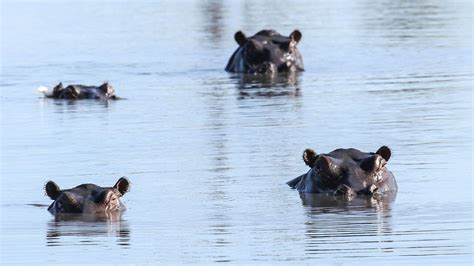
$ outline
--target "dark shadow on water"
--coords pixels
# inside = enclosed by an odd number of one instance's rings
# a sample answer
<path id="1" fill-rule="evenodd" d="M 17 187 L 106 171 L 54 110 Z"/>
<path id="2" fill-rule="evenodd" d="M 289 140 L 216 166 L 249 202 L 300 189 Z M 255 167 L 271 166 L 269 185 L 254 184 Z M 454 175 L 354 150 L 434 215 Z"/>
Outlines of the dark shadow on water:
<path id="1" fill-rule="evenodd" d="M 393 231 L 391 223 L 391 203 L 395 201 L 396 193 L 390 194 L 390 193 L 376 197 L 357 197 L 351 200 L 339 197 L 327 196 L 315 194 L 301 193 L 300 197 L 307 213 L 307 219 L 305 220 L 306 234 L 306 253 L 308 257 L 335 256 L 343 258 L 380 256 L 380 253 L 390 253 L 396 250 L 393 238 Z"/>
<path id="2" fill-rule="evenodd" d="M 119 246 L 126 248 L 130 245 L 130 229 L 127 221 L 121 220 L 122 212 L 112 212 L 114 213 L 97 214 L 93 215 L 79 214 L 66 214 L 56 215 L 53 220 L 48 223 L 48 227 L 46 235 L 46 246 L 90 245 L 105 245 L 110 244 L 109 240 L 114 239 L 113 243 Z"/>
<path id="3" fill-rule="evenodd" d="M 299 79 L 300 73 L 285 73 L 273 75 L 255 74 L 232 74 L 230 77 L 232 83 L 235 84 L 239 92 L 239 99 L 254 98 L 262 97 L 263 98 L 288 96 L 293 97 L 301 96 L 301 92 L 299 86 Z"/>
<path id="4" fill-rule="evenodd" d="M 41 208 L 46 208 L 50 205 L 44 204 L 39 204 L 33 203 L 31 204 L 26 204 L 27 206 L 31 206 Z"/>

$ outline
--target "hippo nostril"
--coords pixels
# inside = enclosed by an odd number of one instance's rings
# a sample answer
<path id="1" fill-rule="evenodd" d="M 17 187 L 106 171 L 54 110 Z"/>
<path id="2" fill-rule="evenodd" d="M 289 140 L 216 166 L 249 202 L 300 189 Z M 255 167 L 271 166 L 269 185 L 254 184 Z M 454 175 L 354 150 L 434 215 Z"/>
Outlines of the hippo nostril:
<path id="1" fill-rule="evenodd" d="M 356 195 L 355 191 L 352 190 L 348 185 L 344 184 L 343 184 L 338 187 L 337 188 L 334 192 L 334 196 L 344 196 L 350 198 L 354 197 Z"/>
<path id="2" fill-rule="evenodd" d="M 372 184 L 369 188 L 368 190 L 370 194 L 373 194 L 378 191 L 378 187 L 374 184 Z"/>
<path id="3" fill-rule="evenodd" d="M 290 42 L 285 42 L 280 44 L 280 48 L 285 51 L 288 51 L 290 46 Z"/>

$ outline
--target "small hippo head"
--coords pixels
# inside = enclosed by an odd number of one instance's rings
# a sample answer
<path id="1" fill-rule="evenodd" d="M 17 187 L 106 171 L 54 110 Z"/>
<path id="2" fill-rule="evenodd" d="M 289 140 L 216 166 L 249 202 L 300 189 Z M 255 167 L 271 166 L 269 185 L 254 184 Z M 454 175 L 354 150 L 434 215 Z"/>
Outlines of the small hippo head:
<path id="1" fill-rule="evenodd" d="M 61 81 L 60 83 L 53 88 L 53 92 L 52 95 L 49 96 L 55 98 L 60 98 L 61 95 L 64 90 L 64 87 Z"/>
<path id="2" fill-rule="evenodd" d="M 55 182 L 51 181 L 47 182 L 45 187 L 46 193 L 54 202 L 49 206 L 48 210 L 54 215 L 64 213 L 82 213 L 91 214 L 108 212 L 113 211 L 121 211 L 125 209 L 119 198 L 123 196 L 129 189 L 129 182 L 125 177 L 121 177 L 113 187 L 102 187 L 92 184 L 83 184 L 70 189 L 65 189 L 61 190 Z"/>
<path id="3" fill-rule="evenodd" d="M 106 82 L 99 86 L 73 85 L 69 85 L 65 87 L 61 82 L 55 86 L 52 93 L 48 93 L 47 88 L 38 88 L 39 91 L 44 93 L 46 97 L 58 99 L 78 100 L 79 99 L 95 99 L 106 100 L 110 99 L 114 100 L 119 99 L 115 94 L 115 91 L 111 85 L 107 82 Z"/>
<path id="4" fill-rule="evenodd" d="M 304 70 L 302 59 L 297 46 L 302 37 L 301 31 L 294 30 L 289 37 L 283 36 L 273 30 L 263 30 L 248 39 L 242 31 L 237 32 L 234 37 L 239 46 L 230 59 L 226 67 L 226 71 L 239 73 L 262 74 L 269 74 Z"/>
<path id="5" fill-rule="evenodd" d="M 337 195 L 342 195 L 350 197 L 357 195 L 369 195 L 391 191 L 397 191 L 397 186 L 393 174 L 388 170 L 386 166 L 391 156 L 391 150 L 386 146 L 382 146 L 374 153 L 368 153 L 362 152 L 356 149 L 338 149 L 326 154 L 317 154 L 313 149 L 306 149 L 303 154 L 304 162 L 311 168 L 307 173 L 287 183 L 292 187 L 297 188 L 300 192 L 313 193 L 319 193 Z"/>
<path id="6" fill-rule="evenodd" d="M 100 93 L 101 98 L 109 99 L 113 99 L 116 98 L 115 91 L 111 85 L 107 82 L 106 82 L 102 84 L 98 89 Z"/>

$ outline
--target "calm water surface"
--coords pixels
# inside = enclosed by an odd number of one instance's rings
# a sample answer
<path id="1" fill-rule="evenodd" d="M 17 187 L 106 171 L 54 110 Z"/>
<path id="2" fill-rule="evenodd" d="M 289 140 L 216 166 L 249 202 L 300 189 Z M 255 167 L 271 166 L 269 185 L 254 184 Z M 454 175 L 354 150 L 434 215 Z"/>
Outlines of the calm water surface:
<path id="1" fill-rule="evenodd" d="M 108 263 L 115 264 L 146 263 L 160 264 L 229 262 L 239 264 L 285 264 L 407 262 L 416 263 L 471 264 L 473 254 L 472 115 L 473 111 L 472 34 L 472 4 L 468 1 L 307 1 L 136 1 L 132 2 L 64 1 L 45 2 L 2 1 L 1 46 L 2 69 L 1 94 L 1 264 Z M 300 156 L 308 146 L 325 153 L 340 147 L 353 147 L 373 152 L 382 145 L 389 145 L 394 153 L 389 164 L 400 186 L 395 201 L 357 200 L 350 203 L 301 197 L 284 183 L 307 170 Z M 300 48 L 307 71 L 291 80 L 270 82 L 229 75 L 223 69 L 236 45 L 232 34 L 241 29 L 250 35 L 264 28 L 273 28 L 286 35 L 297 28 L 304 33 Z M 50 178 L 66 189 L 86 181 L 109 186 L 124 174 L 132 181 L 131 192 L 122 199 L 129 209 L 120 217 L 103 221 L 69 219 L 56 221 L 46 210 L 50 200 L 44 196 L 43 186 Z M 51 87 L 59 83 L 99 84 L 107 79 L 126 100 L 113 102 L 44 100 L 35 90 L 40 85 Z"/>

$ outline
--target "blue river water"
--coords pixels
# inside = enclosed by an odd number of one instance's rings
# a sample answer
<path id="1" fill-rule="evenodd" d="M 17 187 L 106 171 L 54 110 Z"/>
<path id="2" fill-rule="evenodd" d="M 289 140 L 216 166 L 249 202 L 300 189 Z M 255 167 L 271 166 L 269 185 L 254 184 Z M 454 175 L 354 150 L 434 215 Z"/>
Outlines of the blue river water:
<path id="1" fill-rule="evenodd" d="M 6 1 L 1 2 L 1 166 L 0 201 L 1 233 L 0 264 L 50 265 L 55 264 L 207 264 L 221 262 L 237 264 L 393 264 L 406 263 L 473 264 L 473 140 L 472 3 L 468 1 L 368 1 L 230 1 Z M 289 188 L 285 182 L 308 171 L 301 158 L 303 150 L 309 147 L 323 153 L 342 147 L 374 152 L 382 145 L 390 146 L 393 154 L 388 166 L 397 179 L 399 190 L 393 202 L 364 201 L 317 203 Z M 304 34 L 299 45 L 306 70 L 290 82 L 250 82 L 223 71 L 228 59 L 237 46 L 233 38 L 235 32 L 242 29 L 248 36 L 268 27 L 287 35 L 297 28 Z M 57 220 L 46 210 L 51 201 L 44 193 L 44 184 L 51 179 L 66 188 L 89 182 L 111 187 L 120 176 L 128 176 L 132 190 L 121 199 L 128 208 L 120 217 L 109 221 Z M 53 87 L 56 83 L 98 85 L 107 80 L 124 100 L 111 102 L 91 101 L 65 101 L 46 99 L 35 90 L 40 86 Z"/>

